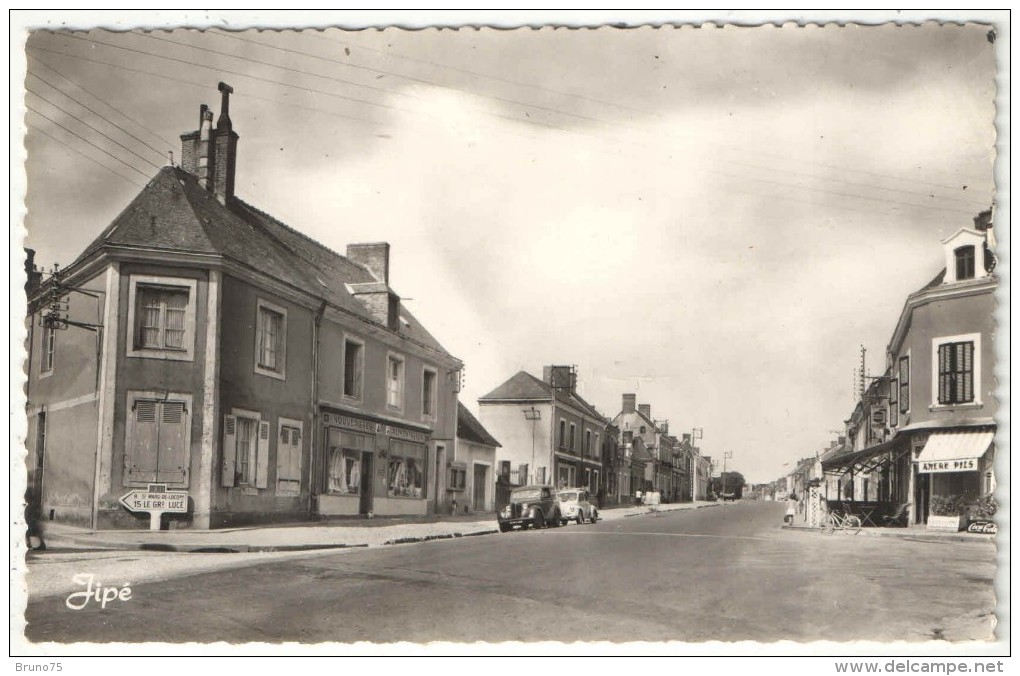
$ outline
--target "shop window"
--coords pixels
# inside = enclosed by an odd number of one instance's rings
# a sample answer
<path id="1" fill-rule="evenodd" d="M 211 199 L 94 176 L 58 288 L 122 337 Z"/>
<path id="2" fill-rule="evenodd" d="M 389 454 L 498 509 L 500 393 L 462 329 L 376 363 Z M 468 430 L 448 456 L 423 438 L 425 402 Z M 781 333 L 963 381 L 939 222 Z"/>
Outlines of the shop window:
<path id="1" fill-rule="evenodd" d="M 450 469 L 449 489 L 457 491 L 463 491 L 466 487 L 466 469 L 454 467 Z"/>
<path id="2" fill-rule="evenodd" d="M 907 413 L 910 409 L 909 403 L 910 395 L 910 360 L 909 356 L 904 356 L 899 359 L 899 399 L 900 413 Z"/>
<path id="3" fill-rule="evenodd" d="M 344 370 L 343 393 L 345 397 L 361 400 L 362 396 L 363 360 L 364 344 L 351 338 L 345 338 L 344 343 L 343 368 Z"/>
<path id="4" fill-rule="evenodd" d="M 370 439 L 364 435 L 346 432 L 330 427 L 327 431 L 327 492 L 336 495 L 357 495 L 361 494 L 362 472 L 361 460 L 363 452 L 370 448 Z"/>
<path id="5" fill-rule="evenodd" d="M 963 342 L 945 343 L 938 345 L 938 395 L 937 400 L 939 405 L 948 405 L 974 402 L 974 342 Z"/>
<path id="6" fill-rule="evenodd" d="M 285 379 L 287 309 L 260 299 L 257 304 L 256 331 L 256 361 L 255 372 L 264 375 L 280 379 Z"/>
<path id="7" fill-rule="evenodd" d="M 233 414 L 225 416 L 224 425 L 223 465 L 221 479 L 222 485 L 228 487 L 235 486 L 259 488 L 268 488 L 268 453 L 270 437 L 270 422 L 261 420 L 259 413 L 235 410 Z"/>
<path id="8" fill-rule="evenodd" d="M 129 485 L 148 483 L 165 483 L 177 486 L 186 485 L 190 459 L 189 396 L 159 393 L 137 392 L 128 394 L 129 413 L 126 441 L 123 483 Z"/>
<path id="9" fill-rule="evenodd" d="M 387 404 L 390 408 L 399 409 L 403 409 L 404 375 L 404 360 L 398 356 L 390 355 L 387 361 Z"/>
<path id="10" fill-rule="evenodd" d="M 956 270 L 956 280 L 959 281 L 975 278 L 975 248 L 972 244 L 954 249 L 954 254 Z"/>
<path id="11" fill-rule="evenodd" d="M 389 452 L 387 476 L 387 496 L 392 497 L 425 498 L 425 449 L 423 445 L 391 440 Z"/>
<path id="12" fill-rule="evenodd" d="M 425 368 L 423 372 L 422 389 L 422 415 L 429 418 L 436 416 L 436 393 L 437 373 L 434 369 Z"/>
<path id="13" fill-rule="evenodd" d="M 144 276 L 132 276 L 129 289 L 128 318 L 132 333 L 126 356 L 192 361 L 193 357 L 195 326 L 195 311 L 197 282 L 193 280 Z"/>
<path id="14" fill-rule="evenodd" d="M 281 495 L 300 495 L 301 483 L 302 434 L 303 423 L 299 421 L 280 418 L 279 433 L 277 445 L 277 493 Z"/>

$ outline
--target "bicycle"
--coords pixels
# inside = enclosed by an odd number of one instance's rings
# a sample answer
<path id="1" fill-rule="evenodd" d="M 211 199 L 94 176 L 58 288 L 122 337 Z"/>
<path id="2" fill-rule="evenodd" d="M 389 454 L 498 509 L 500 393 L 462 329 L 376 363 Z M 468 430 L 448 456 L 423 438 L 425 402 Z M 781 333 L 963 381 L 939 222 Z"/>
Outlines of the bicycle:
<path id="1" fill-rule="evenodd" d="M 862 527 L 861 519 L 856 515 L 849 513 L 849 510 L 845 510 L 845 514 L 838 511 L 829 511 L 821 523 L 820 528 L 824 534 L 832 534 L 835 530 L 839 530 L 843 532 L 848 532 L 855 535 L 861 531 Z"/>

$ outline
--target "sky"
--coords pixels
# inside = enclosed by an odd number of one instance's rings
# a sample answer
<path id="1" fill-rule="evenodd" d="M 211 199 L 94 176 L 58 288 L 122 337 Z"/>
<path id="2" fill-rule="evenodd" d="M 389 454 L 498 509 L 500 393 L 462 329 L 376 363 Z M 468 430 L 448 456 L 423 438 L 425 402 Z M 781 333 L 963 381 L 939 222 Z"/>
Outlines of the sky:
<path id="1" fill-rule="evenodd" d="M 907 295 L 935 277 L 943 265 L 941 242 L 995 200 L 995 51 L 986 25 L 929 25 L 606 28 L 595 29 L 287 31 L 34 32 L 27 38 L 25 90 L 26 245 L 35 249 L 41 266 L 67 265 L 100 233 L 169 157 L 180 158 L 179 135 L 197 128 L 200 103 L 219 109 L 218 81 L 234 86 L 229 112 L 239 136 L 236 195 L 337 251 L 362 240 L 391 243 L 391 285 L 434 336 L 467 365 L 462 401 L 477 412 L 476 400 L 521 369 L 539 375 L 546 364 L 576 364 L 581 394 L 610 418 L 619 412 L 622 393 L 633 393 L 676 433 L 702 428 L 702 453 L 722 458 L 752 481 L 769 481 L 790 470 L 783 466 L 821 450 L 839 433 L 853 406 L 853 371 L 865 346 L 869 374 L 884 370 L 884 351 Z"/>

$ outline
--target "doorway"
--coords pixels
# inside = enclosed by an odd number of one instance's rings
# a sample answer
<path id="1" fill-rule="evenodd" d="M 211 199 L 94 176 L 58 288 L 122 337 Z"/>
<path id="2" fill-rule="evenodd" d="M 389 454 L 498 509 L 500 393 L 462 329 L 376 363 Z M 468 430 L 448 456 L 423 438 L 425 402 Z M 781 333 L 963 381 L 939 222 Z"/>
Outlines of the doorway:
<path id="1" fill-rule="evenodd" d="M 362 451 L 361 456 L 360 495 L 359 510 L 359 514 L 367 514 L 372 512 L 373 497 L 372 494 L 372 478 L 374 471 L 372 453 Z"/>
<path id="2" fill-rule="evenodd" d="M 486 503 L 487 471 L 489 467 L 479 464 L 475 464 L 473 478 L 473 509 L 476 511 L 486 511 Z"/>
<path id="3" fill-rule="evenodd" d="M 914 468 L 915 476 L 915 504 L 916 514 L 915 523 L 922 524 L 927 524 L 928 508 L 928 503 L 930 492 L 930 474 L 917 472 L 916 464 Z"/>

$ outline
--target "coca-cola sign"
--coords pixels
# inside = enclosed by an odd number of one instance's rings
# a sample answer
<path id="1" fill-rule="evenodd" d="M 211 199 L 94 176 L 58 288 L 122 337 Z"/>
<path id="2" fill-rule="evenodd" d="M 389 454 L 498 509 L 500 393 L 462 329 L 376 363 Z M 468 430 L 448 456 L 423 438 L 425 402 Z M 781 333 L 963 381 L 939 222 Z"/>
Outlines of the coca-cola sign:
<path id="1" fill-rule="evenodd" d="M 997 534 L 997 525 L 991 521 L 982 520 L 980 521 L 975 521 L 970 523 L 967 528 L 967 532 L 971 533 L 986 534 Z"/>

